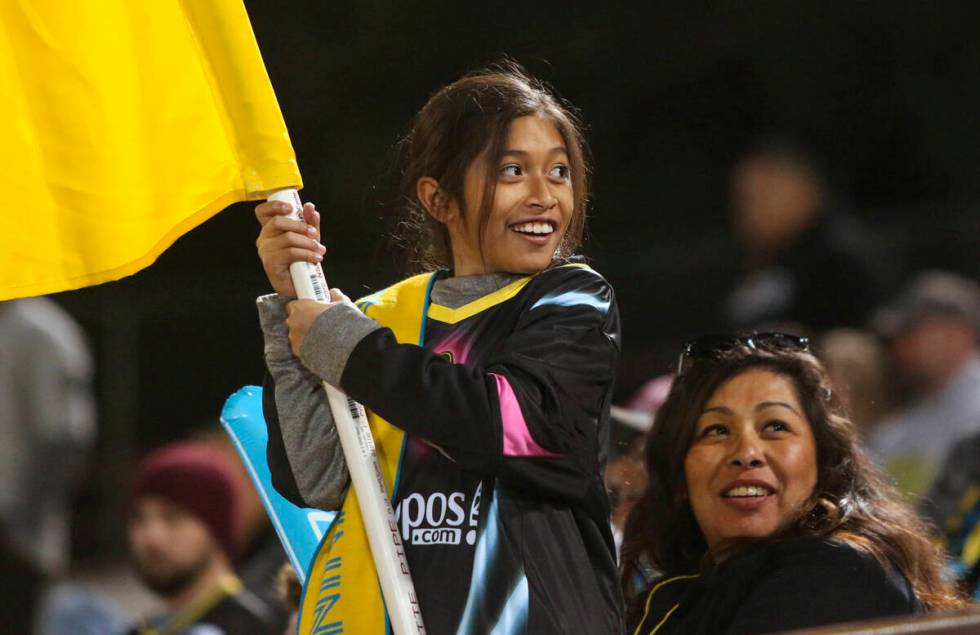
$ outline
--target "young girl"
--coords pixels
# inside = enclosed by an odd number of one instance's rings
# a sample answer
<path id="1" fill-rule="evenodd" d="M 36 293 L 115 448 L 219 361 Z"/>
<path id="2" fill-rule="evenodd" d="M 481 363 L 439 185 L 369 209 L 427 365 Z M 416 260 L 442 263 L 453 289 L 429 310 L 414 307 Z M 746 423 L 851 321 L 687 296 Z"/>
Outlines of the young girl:
<path id="1" fill-rule="evenodd" d="M 608 413 L 620 344 L 619 319 L 612 288 L 599 274 L 570 258 L 582 241 L 588 192 L 587 167 L 581 134 L 574 116 L 546 89 L 517 70 L 507 69 L 471 73 L 436 93 L 419 113 L 409 136 L 403 186 L 408 228 L 418 260 L 430 269 L 353 304 L 334 288 L 330 305 L 295 300 L 287 265 L 298 259 L 320 262 L 319 216 L 309 203 L 304 208 L 305 222 L 287 220 L 288 207 L 275 201 L 259 205 L 259 254 L 276 294 L 258 299 L 270 379 L 266 387 L 266 415 L 270 430 L 269 459 L 277 489 L 299 505 L 342 510 L 326 540 L 329 558 L 318 560 L 325 576 L 317 589 L 307 589 L 304 607 L 318 598 L 306 625 L 341 622 L 344 633 L 384 633 L 385 617 L 339 442 L 320 382 L 335 384 L 367 407 L 426 626 L 430 634 L 621 633 L 622 606 L 602 475 L 607 451 Z"/>

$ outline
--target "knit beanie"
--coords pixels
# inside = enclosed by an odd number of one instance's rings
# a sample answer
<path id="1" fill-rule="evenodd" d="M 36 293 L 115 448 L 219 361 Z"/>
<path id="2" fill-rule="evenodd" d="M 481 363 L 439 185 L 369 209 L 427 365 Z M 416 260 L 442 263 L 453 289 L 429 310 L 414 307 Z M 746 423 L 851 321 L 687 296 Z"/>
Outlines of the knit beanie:
<path id="1" fill-rule="evenodd" d="M 239 485 L 234 473 L 223 455 L 203 444 L 183 442 L 166 445 L 149 454 L 137 467 L 132 486 L 130 501 L 130 507 L 142 496 L 157 496 L 167 500 L 198 517 L 209 529 L 212 535 L 231 560 L 235 559 L 240 548 L 241 532 L 239 511 L 240 501 Z"/>

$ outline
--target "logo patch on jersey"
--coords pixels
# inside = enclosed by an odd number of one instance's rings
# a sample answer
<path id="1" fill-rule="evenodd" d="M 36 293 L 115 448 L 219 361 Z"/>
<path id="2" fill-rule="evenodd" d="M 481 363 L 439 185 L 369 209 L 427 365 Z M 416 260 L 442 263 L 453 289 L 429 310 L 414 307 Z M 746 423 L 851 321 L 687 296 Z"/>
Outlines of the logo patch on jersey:
<path id="1" fill-rule="evenodd" d="M 475 544 L 479 517 L 479 507 L 482 487 L 482 483 L 477 486 L 472 499 L 468 504 L 465 492 L 434 492 L 424 496 L 416 492 L 405 497 L 398 504 L 395 510 L 396 522 L 400 528 L 402 540 L 414 545 L 444 545 Z"/>

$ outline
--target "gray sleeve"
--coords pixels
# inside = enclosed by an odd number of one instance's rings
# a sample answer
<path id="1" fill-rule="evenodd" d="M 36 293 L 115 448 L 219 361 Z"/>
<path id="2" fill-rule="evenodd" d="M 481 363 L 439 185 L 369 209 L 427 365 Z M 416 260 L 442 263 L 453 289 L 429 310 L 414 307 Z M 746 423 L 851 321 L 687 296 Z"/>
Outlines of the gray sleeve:
<path id="1" fill-rule="evenodd" d="M 257 303 L 264 340 L 264 356 L 267 367 L 275 385 L 275 400 L 280 432 L 288 461 L 300 494 L 307 505 L 326 510 L 340 509 L 349 480 L 349 476 L 340 441 L 320 378 L 308 370 L 292 353 L 289 343 L 284 308 L 290 298 L 281 298 L 274 294 L 258 298 Z"/>
<path id="2" fill-rule="evenodd" d="M 361 313 L 352 303 L 336 304 L 319 315 L 310 328 L 300 345 L 300 358 L 306 367 L 329 384 L 339 387 L 343 372 L 352 351 L 361 340 L 370 333 L 382 328 L 377 322 Z"/>

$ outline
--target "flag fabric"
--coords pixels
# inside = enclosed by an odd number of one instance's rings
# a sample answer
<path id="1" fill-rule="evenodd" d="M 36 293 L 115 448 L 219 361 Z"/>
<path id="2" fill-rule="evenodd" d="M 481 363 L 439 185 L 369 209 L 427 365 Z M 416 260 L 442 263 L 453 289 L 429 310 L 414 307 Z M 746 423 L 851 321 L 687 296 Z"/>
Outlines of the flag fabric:
<path id="1" fill-rule="evenodd" d="M 0 300 L 71 289 L 121 278 L 150 264 L 176 239 L 234 201 L 262 199 L 272 190 L 302 185 L 292 146 L 241 0 L 4 0 L 0 7 L 0 182 L 5 198 L 0 225 Z"/>
<path id="2" fill-rule="evenodd" d="M 290 502 L 275 490 L 266 456 L 268 440 L 268 432 L 262 411 L 262 388 L 257 386 L 245 386 L 226 399 L 221 415 L 221 422 L 232 440 L 268 513 L 269 517 L 302 584 L 306 583 L 307 574 L 322 540 L 336 516 L 335 512 L 299 507 Z"/>

